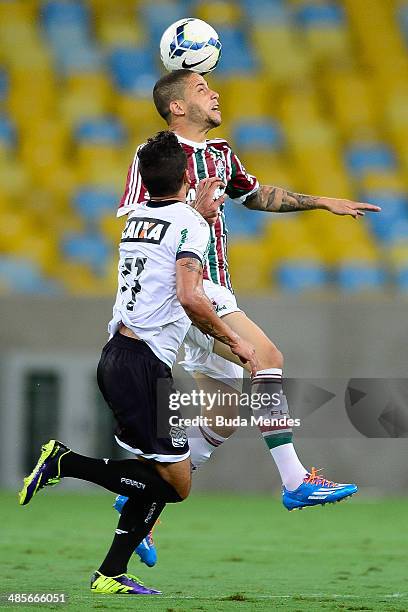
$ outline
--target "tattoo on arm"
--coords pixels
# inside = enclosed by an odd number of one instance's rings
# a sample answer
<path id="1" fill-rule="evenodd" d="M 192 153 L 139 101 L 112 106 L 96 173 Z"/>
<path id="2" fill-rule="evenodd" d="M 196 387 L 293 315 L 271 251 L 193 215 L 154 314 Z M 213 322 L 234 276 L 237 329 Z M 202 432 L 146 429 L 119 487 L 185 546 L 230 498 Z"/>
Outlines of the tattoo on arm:
<path id="1" fill-rule="evenodd" d="M 198 259 L 191 257 L 187 257 L 182 259 L 182 261 L 181 266 L 187 270 L 189 272 L 193 272 L 198 273 L 202 276 L 203 270 L 202 265 L 200 261 Z"/>
<path id="2" fill-rule="evenodd" d="M 224 344 L 231 345 L 231 339 L 228 337 L 218 333 L 215 328 L 214 324 L 206 318 L 198 316 L 190 310 L 188 308 L 184 307 L 188 316 L 196 327 L 205 334 L 210 335 Z"/>
<path id="3" fill-rule="evenodd" d="M 247 198 L 245 204 L 249 209 L 273 212 L 290 212 L 310 210 L 314 210 L 320 208 L 319 203 L 319 197 L 296 193 L 288 191 L 282 188 L 270 186 L 262 185 L 257 192 Z"/>

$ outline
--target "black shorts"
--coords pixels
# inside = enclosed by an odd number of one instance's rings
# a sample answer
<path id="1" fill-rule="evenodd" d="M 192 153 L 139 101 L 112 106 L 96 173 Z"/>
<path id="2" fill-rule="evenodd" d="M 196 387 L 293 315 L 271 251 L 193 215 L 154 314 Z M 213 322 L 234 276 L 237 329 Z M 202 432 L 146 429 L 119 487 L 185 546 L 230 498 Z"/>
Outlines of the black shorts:
<path id="1" fill-rule="evenodd" d="M 188 457 L 190 453 L 188 442 L 184 429 L 171 425 L 181 414 L 169 408 L 169 395 L 175 391 L 172 378 L 171 369 L 156 356 L 145 342 L 127 337 L 117 333 L 103 348 L 97 371 L 98 385 L 117 422 L 115 437 L 119 445 L 136 455 L 162 462 L 178 462 Z"/>

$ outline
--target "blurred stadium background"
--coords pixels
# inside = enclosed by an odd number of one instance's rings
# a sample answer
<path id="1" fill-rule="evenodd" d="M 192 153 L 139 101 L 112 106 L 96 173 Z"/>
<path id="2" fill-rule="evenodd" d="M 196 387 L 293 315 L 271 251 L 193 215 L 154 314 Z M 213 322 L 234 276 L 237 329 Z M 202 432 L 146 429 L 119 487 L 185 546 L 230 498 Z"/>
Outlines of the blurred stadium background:
<path id="1" fill-rule="evenodd" d="M 111 446 L 110 420 L 102 418 L 93 374 L 116 286 L 116 246 L 123 221 L 114 217 L 135 146 L 163 126 L 151 101 L 151 88 L 161 73 L 158 45 L 163 29 L 182 16 L 196 16 L 213 24 L 223 43 L 223 57 L 210 83 L 220 92 L 224 123 L 216 134 L 228 138 L 250 171 L 263 182 L 307 193 L 348 197 L 380 204 L 384 210 L 359 222 L 319 212 L 287 215 L 258 214 L 229 202 L 226 207 L 230 233 L 229 255 L 234 286 L 245 308 L 278 343 L 286 356 L 287 375 L 308 377 L 405 377 L 408 355 L 406 321 L 408 286 L 408 1 L 391 0 L 279 0 L 201 1 L 89 0 L 0 0 L 0 305 L 3 315 L 0 322 L 1 483 L 12 486 L 31 464 L 39 443 L 48 435 L 57 435 L 84 451 L 104 453 Z M 335 470 L 331 477 L 354 477 L 375 491 L 408 486 L 404 465 L 407 449 L 405 440 L 368 440 L 356 433 L 336 444 L 324 438 L 317 443 L 301 437 L 299 447 L 314 461 Z M 269 489 L 272 478 L 267 452 L 249 436 L 224 451 L 201 478 L 202 487 L 231 487 L 231 474 L 237 474 L 233 487 Z M 247 468 L 248 451 L 257 465 L 256 479 L 238 478 Z"/>

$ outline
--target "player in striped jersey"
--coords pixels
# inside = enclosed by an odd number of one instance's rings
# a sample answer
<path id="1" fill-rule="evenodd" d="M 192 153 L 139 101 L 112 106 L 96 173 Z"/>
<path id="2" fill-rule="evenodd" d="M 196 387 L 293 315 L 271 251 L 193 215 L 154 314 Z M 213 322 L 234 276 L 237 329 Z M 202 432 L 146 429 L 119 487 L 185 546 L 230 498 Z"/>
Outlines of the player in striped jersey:
<path id="1" fill-rule="evenodd" d="M 166 121 L 170 130 L 174 131 L 188 156 L 188 166 L 191 184 L 188 200 L 194 205 L 195 188 L 200 178 L 217 175 L 226 186 L 225 193 L 232 199 L 241 203 L 250 209 L 272 212 L 286 212 L 319 209 L 324 209 L 338 215 L 364 216 L 364 211 L 379 211 L 376 206 L 339 199 L 298 194 L 273 186 L 260 185 L 255 177 L 248 173 L 227 142 L 222 139 L 206 140 L 207 133 L 222 123 L 218 94 L 210 89 L 202 75 L 185 69 L 168 73 L 156 83 L 153 96 L 157 110 Z M 211 225 L 211 244 L 205 274 L 204 288 L 219 314 L 240 335 L 253 343 L 261 368 L 252 381 L 253 390 L 279 394 L 282 398 L 280 414 L 288 415 L 286 402 L 282 390 L 282 377 L 283 357 L 276 345 L 238 307 L 232 289 L 227 260 L 227 235 L 223 206 L 218 211 L 211 207 L 204 210 L 198 209 Z M 322 492 L 329 482 L 318 478 L 313 470 L 309 473 L 300 461 L 293 445 L 291 428 L 286 426 L 272 427 L 261 429 L 265 441 L 278 468 L 283 484 L 283 504 L 290 509 L 334 501 Z M 239 388 L 243 370 L 220 345 L 202 334 L 192 326 L 185 340 L 186 355 L 183 364 L 186 370 L 195 374 L 200 387 L 224 391 L 230 387 Z M 192 463 L 197 467 L 206 461 L 214 450 L 234 431 L 231 427 L 199 427 L 188 430 Z M 126 188 L 120 203 L 118 215 L 126 214 L 148 197 L 139 175 L 137 152 L 128 172 Z M 349 496 L 358 489 L 354 485 L 336 485 L 336 499 Z M 315 486 L 319 487 L 319 496 L 309 496 Z M 222 415 L 225 407 L 218 407 Z M 224 384 L 228 378 L 229 387 Z"/>

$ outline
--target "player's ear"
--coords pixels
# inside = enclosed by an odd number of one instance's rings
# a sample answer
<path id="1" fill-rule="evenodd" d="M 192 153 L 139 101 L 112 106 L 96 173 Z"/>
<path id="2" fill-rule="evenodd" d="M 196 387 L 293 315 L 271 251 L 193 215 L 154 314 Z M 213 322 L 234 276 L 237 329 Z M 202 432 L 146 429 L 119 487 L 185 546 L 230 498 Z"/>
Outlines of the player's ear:
<path id="1" fill-rule="evenodd" d="M 185 115 L 184 102 L 183 100 L 174 100 L 170 102 L 169 107 L 171 114 L 178 117 L 180 116 L 184 116 Z"/>

